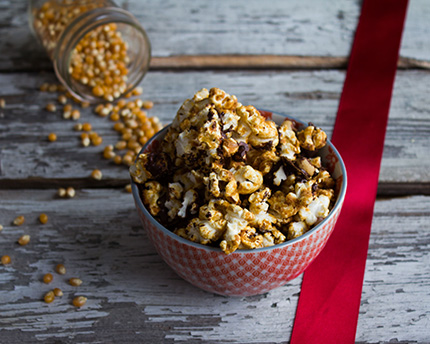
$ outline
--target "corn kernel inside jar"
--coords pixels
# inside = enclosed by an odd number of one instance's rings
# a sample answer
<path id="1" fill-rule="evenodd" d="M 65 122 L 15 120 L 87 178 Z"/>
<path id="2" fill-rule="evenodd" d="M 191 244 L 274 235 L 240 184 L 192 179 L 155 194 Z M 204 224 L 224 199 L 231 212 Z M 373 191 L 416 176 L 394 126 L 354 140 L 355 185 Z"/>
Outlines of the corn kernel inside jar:
<path id="1" fill-rule="evenodd" d="M 83 85 L 88 85 L 91 89 L 92 94 L 97 97 L 101 97 L 108 101 L 112 101 L 120 97 L 127 89 L 127 80 L 128 70 L 127 66 L 130 61 L 127 51 L 129 45 L 122 38 L 120 33 L 117 29 L 117 24 L 111 23 L 97 28 L 96 28 L 84 36 L 84 37 L 76 46 L 72 53 L 69 71 L 71 77 L 79 82 Z"/>
<path id="2" fill-rule="evenodd" d="M 39 8 L 36 7 L 31 11 L 34 18 L 33 23 L 33 28 L 37 36 L 47 51 L 48 55 L 53 59 L 53 53 L 57 45 L 57 43 L 61 35 L 66 28 L 74 19 L 82 14 L 91 10 L 112 4 L 111 2 L 102 0 L 96 0 L 92 1 L 84 0 L 49 0 L 44 2 Z"/>
<path id="3" fill-rule="evenodd" d="M 58 78 L 72 97 L 81 102 L 96 103 L 103 101 L 111 102 L 129 93 L 138 85 L 149 68 L 151 53 L 150 43 L 145 31 L 135 17 L 130 13 L 116 6 L 112 1 L 104 0 L 93 1 L 85 0 L 31 0 L 31 26 L 53 63 Z"/>

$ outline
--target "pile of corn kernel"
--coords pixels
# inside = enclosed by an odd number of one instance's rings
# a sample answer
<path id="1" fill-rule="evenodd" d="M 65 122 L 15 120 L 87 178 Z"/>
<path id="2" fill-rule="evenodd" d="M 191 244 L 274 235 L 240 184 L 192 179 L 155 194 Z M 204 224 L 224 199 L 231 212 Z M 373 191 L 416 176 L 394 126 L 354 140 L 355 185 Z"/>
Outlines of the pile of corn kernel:
<path id="1" fill-rule="evenodd" d="M 92 94 L 97 97 L 100 97 L 110 102 L 118 98 L 127 91 L 127 79 L 128 71 L 127 66 L 130 61 L 127 53 L 128 45 L 122 38 L 120 33 L 117 29 L 117 24 L 112 23 L 107 25 L 97 27 L 83 37 L 81 41 L 77 44 L 72 54 L 69 72 L 73 79 L 78 80 L 81 84 L 91 86 Z"/>
<path id="2" fill-rule="evenodd" d="M 127 101 L 125 99 L 121 99 L 115 104 L 98 105 L 95 110 L 100 117 L 109 116 L 110 120 L 114 122 L 113 129 L 119 133 L 120 139 L 113 145 L 108 145 L 104 148 L 103 155 L 105 159 L 112 159 L 115 164 L 123 164 L 129 167 L 135 159 L 145 143 L 157 132 L 162 129 L 162 125 L 160 121 L 157 117 L 148 117 L 146 110 L 151 109 L 154 104 L 150 101 L 143 101 L 139 99 Z"/>
<path id="3" fill-rule="evenodd" d="M 142 95 L 142 87 L 137 87 L 122 98 L 113 103 L 98 104 L 93 110 L 98 116 L 107 118 L 114 123 L 112 127 L 118 134 L 120 139 L 114 144 L 110 144 L 105 146 L 102 153 L 104 158 L 112 161 L 116 164 L 130 166 L 135 159 L 145 143 L 157 132 L 162 129 L 163 125 L 157 117 L 149 117 L 147 111 L 153 107 L 153 102 L 148 100 L 136 99 L 130 98 Z M 48 103 L 45 107 L 47 111 L 56 112 L 61 111 L 63 118 L 77 121 L 73 128 L 79 133 L 80 142 L 83 147 L 94 146 L 100 146 L 103 142 L 103 137 L 95 130 L 90 122 L 78 122 L 81 118 L 81 112 L 78 107 L 86 108 L 91 105 L 76 99 L 66 91 L 62 85 L 45 83 L 41 85 L 40 90 L 44 92 L 60 92 L 57 98 L 60 108 L 54 103 Z M 53 142 L 57 141 L 57 134 L 52 132 L 48 136 L 48 141 Z"/>
<path id="4" fill-rule="evenodd" d="M 68 71 L 73 80 L 89 88 L 93 95 L 110 102 L 121 97 L 128 89 L 127 80 L 129 72 L 127 66 L 130 62 L 128 54 L 128 43 L 123 39 L 116 23 L 110 23 L 98 27 L 87 33 L 78 43 L 72 52 Z M 34 28 L 51 58 L 62 33 L 70 22 L 78 16 L 86 12 L 106 5 L 106 1 L 91 1 L 75 4 L 68 0 L 59 1 L 47 0 L 34 14 Z"/>
<path id="5" fill-rule="evenodd" d="M 272 246 L 300 236 L 327 217 L 335 199 L 335 181 L 323 165 L 317 151 L 325 146 L 327 136 L 321 129 L 311 125 L 299 130 L 294 121 L 286 120 L 279 126 L 270 120 L 266 120 L 256 108 L 240 104 L 236 98 L 217 88 L 203 89 L 182 104 L 172 124 L 156 150 L 142 153 L 130 168 L 130 174 L 139 187 L 142 200 L 150 213 L 162 224 L 180 236 L 194 242 L 207 245 L 218 246 L 228 255 L 238 249 L 251 249 Z"/>
<path id="6" fill-rule="evenodd" d="M 34 29 L 46 50 L 51 58 L 55 49 L 60 36 L 71 21 L 80 15 L 91 10 L 104 6 L 107 2 L 103 0 L 84 1 L 75 2 L 70 0 L 47 0 L 39 9 L 35 8 L 32 14 L 34 18 Z"/>

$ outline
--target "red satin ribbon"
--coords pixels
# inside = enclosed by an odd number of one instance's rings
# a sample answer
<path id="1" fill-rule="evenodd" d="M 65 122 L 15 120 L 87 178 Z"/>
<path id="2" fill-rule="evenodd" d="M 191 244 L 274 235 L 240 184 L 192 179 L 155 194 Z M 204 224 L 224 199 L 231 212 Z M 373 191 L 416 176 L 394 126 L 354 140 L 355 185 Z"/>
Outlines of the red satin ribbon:
<path id="1" fill-rule="evenodd" d="M 348 188 L 342 211 L 337 224 L 326 246 L 321 253 L 305 272 L 291 339 L 292 344 L 329 343 L 354 343 L 372 218 L 378 183 L 378 178 L 392 91 L 397 65 L 400 43 L 407 6 L 407 0 L 364 0 L 358 26 L 356 32 L 332 138 L 345 163 L 348 177 Z"/>

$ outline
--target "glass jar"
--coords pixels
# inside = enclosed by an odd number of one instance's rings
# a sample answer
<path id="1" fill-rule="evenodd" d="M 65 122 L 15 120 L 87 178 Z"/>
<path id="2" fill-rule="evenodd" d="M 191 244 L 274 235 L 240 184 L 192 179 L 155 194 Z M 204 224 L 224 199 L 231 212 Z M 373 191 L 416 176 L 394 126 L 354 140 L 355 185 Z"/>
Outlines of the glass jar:
<path id="1" fill-rule="evenodd" d="M 134 16 L 128 12 L 117 7 L 111 0 L 31 0 L 29 5 L 30 27 L 52 61 L 56 75 L 70 94 L 79 100 L 92 103 L 103 101 L 112 101 L 128 93 L 138 85 L 148 70 L 151 56 L 151 46 L 145 31 Z"/>

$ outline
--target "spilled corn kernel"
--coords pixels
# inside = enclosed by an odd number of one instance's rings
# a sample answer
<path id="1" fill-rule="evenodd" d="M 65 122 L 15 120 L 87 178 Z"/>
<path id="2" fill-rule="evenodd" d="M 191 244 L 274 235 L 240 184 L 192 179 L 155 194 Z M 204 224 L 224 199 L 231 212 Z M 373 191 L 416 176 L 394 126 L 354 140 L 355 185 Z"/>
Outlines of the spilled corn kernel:
<path id="1" fill-rule="evenodd" d="M 64 94 L 60 94 L 57 99 L 59 103 L 63 105 L 67 103 L 67 98 Z"/>
<path id="2" fill-rule="evenodd" d="M 74 197 L 76 193 L 75 194 L 75 189 L 72 187 L 68 187 L 66 190 L 66 195 L 68 198 L 72 198 Z"/>
<path id="3" fill-rule="evenodd" d="M 58 88 L 59 87 L 55 84 L 50 84 L 48 88 L 48 92 L 54 93 L 52 92 L 57 92 Z"/>
<path id="4" fill-rule="evenodd" d="M 70 104 L 66 104 L 63 108 L 63 118 L 65 119 L 67 119 L 71 118 L 72 111 L 73 109 L 72 110 L 72 105 Z"/>
<path id="5" fill-rule="evenodd" d="M 43 281 L 46 285 L 47 284 L 51 283 L 53 279 L 53 275 L 50 273 L 48 273 L 44 275 L 43 277 Z"/>
<path id="6" fill-rule="evenodd" d="M 54 133 L 50 133 L 48 136 L 48 140 L 51 142 L 55 142 L 57 139 L 57 135 Z"/>
<path id="7" fill-rule="evenodd" d="M 92 130 L 92 128 L 91 124 L 86 122 L 87 123 L 83 123 L 82 126 L 82 130 L 88 132 Z"/>
<path id="8" fill-rule="evenodd" d="M 91 138 L 91 142 L 94 146 L 98 146 L 98 145 L 102 144 L 103 140 L 102 137 L 97 135 L 98 136 L 95 136 Z"/>
<path id="9" fill-rule="evenodd" d="M 91 177 L 96 180 L 101 180 L 102 178 L 102 172 L 98 169 L 94 169 L 91 174 Z"/>
<path id="10" fill-rule="evenodd" d="M 1 263 L 4 265 L 10 264 L 11 263 L 11 259 L 9 255 L 3 255 L 1 258 Z"/>
<path id="11" fill-rule="evenodd" d="M 39 219 L 40 223 L 45 224 L 48 222 L 48 218 L 47 214 L 43 213 L 39 215 Z"/>
<path id="12" fill-rule="evenodd" d="M 64 188 L 59 188 L 57 192 L 57 194 L 58 196 L 64 198 L 62 197 L 66 197 L 66 189 Z"/>
<path id="13" fill-rule="evenodd" d="M 56 107 L 55 104 L 51 103 L 48 103 L 45 108 L 46 110 L 50 112 L 54 112 L 56 111 Z"/>
<path id="14" fill-rule="evenodd" d="M 70 278 L 69 280 L 69 284 L 73 286 L 80 286 L 82 284 L 82 280 L 78 278 Z"/>
<path id="15" fill-rule="evenodd" d="M 30 235 L 24 234 L 26 235 L 22 235 L 18 240 L 19 245 L 23 246 L 27 245 L 30 241 Z"/>
<path id="16" fill-rule="evenodd" d="M 59 274 L 63 275 L 66 274 L 66 269 L 64 265 L 62 264 L 57 264 L 56 268 L 56 272 Z"/>
<path id="17" fill-rule="evenodd" d="M 52 303 L 54 301 L 55 297 L 55 295 L 53 291 L 51 291 L 47 292 L 44 296 L 44 301 L 47 303 Z"/>
<path id="18" fill-rule="evenodd" d="M 63 291 L 59 288 L 55 288 L 54 287 L 53 292 L 55 296 L 55 297 L 59 297 L 63 296 Z"/>
<path id="19" fill-rule="evenodd" d="M 17 226 L 21 226 L 25 221 L 25 217 L 21 215 L 17 217 L 13 220 L 13 224 Z"/>
<path id="20" fill-rule="evenodd" d="M 73 120 L 77 120 L 79 119 L 81 115 L 79 110 L 77 109 L 75 109 L 71 111 L 71 117 Z"/>
<path id="21" fill-rule="evenodd" d="M 83 296 L 78 296 L 73 299 L 72 303 L 74 306 L 79 308 L 80 307 L 84 306 L 87 300 L 87 298 Z"/>
<path id="22" fill-rule="evenodd" d="M 103 156 L 107 159 L 112 159 L 115 164 L 123 164 L 127 166 L 131 165 L 146 142 L 157 132 L 162 129 L 162 125 L 159 119 L 155 117 L 147 117 L 147 113 L 144 109 L 150 109 L 154 104 L 150 101 L 143 101 L 139 99 L 128 101 L 124 99 L 120 99 L 116 104 L 109 108 L 110 112 L 110 119 L 115 122 L 112 128 L 121 135 L 121 139 L 114 145 L 114 149 L 108 148 L 103 151 Z M 115 150 L 119 151 L 127 149 L 127 153 L 119 155 Z M 96 112 L 101 112 L 104 107 L 100 105 L 96 108 Z"/>
<path id="23" fill-rule="evenodd" d="M 142 107 L 146 109 L 150 109 L 153 108 L 153 104 L 154 105 L 152 101 L 147 100 L 142 102 Z"/>

